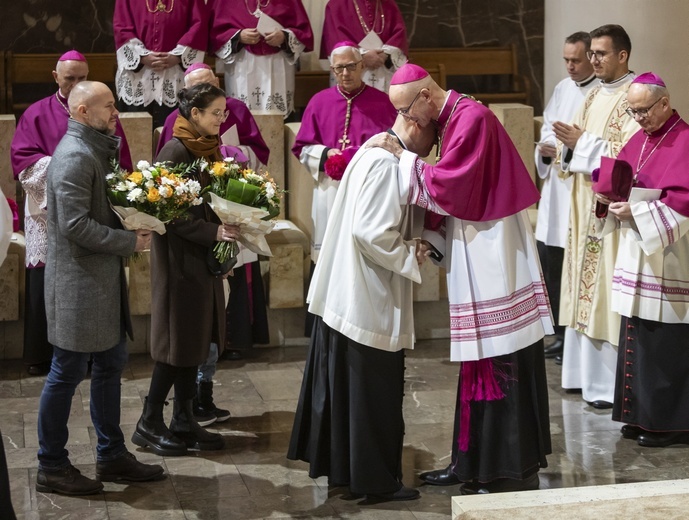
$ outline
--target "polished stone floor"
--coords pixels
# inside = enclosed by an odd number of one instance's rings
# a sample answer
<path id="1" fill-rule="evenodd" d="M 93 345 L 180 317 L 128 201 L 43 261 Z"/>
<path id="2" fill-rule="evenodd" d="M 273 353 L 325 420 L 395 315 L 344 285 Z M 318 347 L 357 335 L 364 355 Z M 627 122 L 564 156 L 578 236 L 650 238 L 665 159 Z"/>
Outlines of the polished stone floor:
<path id="1" fill-rule="evenodd" d="M 128 485 L 106 483 L 102 494 L 86 498 L 73 498 L 35 492 L 37 404 L 44 378 L 26 376 L 19 361 L 0 361 L 0 425 L 8 458 L 14 506 L 19 518 L 122 519 L 203 519 L 318 518 L 429 520 L 450 517 L 450 497 L 457 493 L 457 485 L 445 488 L 421 487 L 421 499 L 411 502 L 374 504 L 349 497 L 345 488 L 328 488 L 326 479 L 310 480 L 304 464 L 285 460 L 285 456 L 305 360 L 306 347 L 255 349 L 249 360 L 219 363 L 215 391 L 217 403 L 231 410 L 233 417 L 215 430 L 226 436 L 225 450 L 164 459 L 128 446 L 142 460 L 163 463 L 170 477 L 160 482 Z M 564 393 L 559 387 L 559 367 L 547 359 L 550 393 L 551 427 L 554 453 L 548 458 L 549 467 L 541 471 L 541 488 L 552 488 L 689 478 L 689 447 L 641 448 L 633 441 L 622 439 L 608 412 L 594 410 L 583 402 L 580 395 Z M 405 485 L 418 486 L 418 472 L 443 467 L 448 463 L 458 366 L 449 362 L 447 341 L 422 341 L 407 357 L 405 416 L 407 430 L 403 459 Z M 72 462 L 87 476 L 95 475 L 94 432 L 88 413 L 88 381 L 83 382 L 73 400 L 69 447 Z M 123 379 L 122 424 L 126 437 L 130 438 L 148 388 L 152 363 L 147 355 L 136 355 L 131 358 Z"/>

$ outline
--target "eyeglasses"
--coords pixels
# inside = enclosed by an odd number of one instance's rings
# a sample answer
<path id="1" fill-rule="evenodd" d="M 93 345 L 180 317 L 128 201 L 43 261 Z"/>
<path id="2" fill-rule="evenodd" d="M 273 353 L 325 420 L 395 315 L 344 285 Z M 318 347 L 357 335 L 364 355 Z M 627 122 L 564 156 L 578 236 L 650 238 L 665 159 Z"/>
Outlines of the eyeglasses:
<path id="1" fill-rule="evenodd" d="M 337 75 L 341 75 L 344 71 L 345 69 L 350 72 L 355 72 L 359 63 L 361 63 L 361 60 L 356 62 L 350 63 L 343 65 L 331 66 L 331 70 Z"/>
<path id="2" fill-rule="evenodd" d="M 628 108 L 624 111 L 631 117 L 634 118 L 639 117 L 643 118 L 647 117 L 649 112 L 663 97 L 659 98 L 652 104 L 648 107 L 639 109 Z"/>
<path id="3" fill-rule="evenodd" d="M 411 117 L 409 113 L 412 107 L 419 97 L 423 89 L 421 89 L 417 94 L 412 101 L 406 108 L 400 109 L 397 110 L 397 113 L 402 116 L 406 119 L 411 119 Z"/>
<path id="4" fill-rule="evenodd" d="M 614 51 L 588 51 L 587 50 L 586 55 L 589 61 L 590 61 L 595 57 L 596 61 L 603 61 L 607 55 L 611 54 Z"/>
<path id="5" fill-rule="evenodd" d="M 230 113 L 228 109 L 224 111 L 218 109 L 211 112 L 211 115 L 222 122 L 226 121 Z M 199 111 L 204 112 L 208 111 L 205 109 L 199 109 Z"/>

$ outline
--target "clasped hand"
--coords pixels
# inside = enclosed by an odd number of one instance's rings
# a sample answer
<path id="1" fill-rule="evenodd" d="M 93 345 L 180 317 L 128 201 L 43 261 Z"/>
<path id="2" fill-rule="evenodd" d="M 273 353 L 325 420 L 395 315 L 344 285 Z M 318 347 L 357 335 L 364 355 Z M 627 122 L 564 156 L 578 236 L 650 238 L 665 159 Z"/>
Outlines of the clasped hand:
<path id="1" fill-rule="evenodd" d="M 281 47 L 285 41 L 285 35 L 283 31 L 278 29 L 268 34 L 263 37 L 255 27 L 251 29 L 247 28 L 240 31 L 239 42 L 245 45 L 254 45 L 259 43 L 262 38 L 264 38 L 266 43 L 274 47 Z"/>
<path id="2" fill-rule="evenodd" d="M 237 240 L 241 235 L 241 231 L 239 226 L 233 225 L 224 224 L 219 226 L 216 236 L 216 240 L 222 242 L 233 242 Z"/>
<path id="3" fill-rule="evenodd" d="M 141 62 L 154 70 L 159 72 L 177 65 L 182 62 L 181 61 L 180 57 L 166 52 L 153 52 L 149 54 L 141 57 Z"/>

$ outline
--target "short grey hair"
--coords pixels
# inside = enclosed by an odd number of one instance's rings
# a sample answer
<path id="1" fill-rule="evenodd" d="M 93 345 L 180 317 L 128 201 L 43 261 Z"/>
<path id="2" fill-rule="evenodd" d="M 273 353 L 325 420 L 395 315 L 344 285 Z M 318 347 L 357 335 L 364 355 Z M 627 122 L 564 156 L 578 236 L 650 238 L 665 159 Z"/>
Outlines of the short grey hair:
<path id="1" fill-rule="evenodd" d="M 362 58 L 360 50 L 356 47 L 348 46 L 341 46 L 334 49 L 330 54 L 329 59 L 330 63 L 332 63 L 334 56 L 346 53 L 346 52 L 350 51 L 354 54 L 356 61 L 360 61 Z"/>

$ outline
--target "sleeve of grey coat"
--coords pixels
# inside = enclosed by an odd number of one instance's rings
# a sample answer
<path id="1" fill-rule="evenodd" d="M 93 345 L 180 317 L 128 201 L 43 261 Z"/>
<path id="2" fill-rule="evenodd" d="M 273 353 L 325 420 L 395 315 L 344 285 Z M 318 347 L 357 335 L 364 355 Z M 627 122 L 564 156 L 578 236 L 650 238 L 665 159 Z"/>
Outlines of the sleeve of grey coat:
<path id="1" fill-rule="evenodd" d="M 94 186 L 98 186 L 94 181 L 95 170 L 89 167 L 89 158 L 81 159 L 75 157 L 61 172 L 55 172 L 52 182 L 57 202 L 57 226 L 61 234 L 79 246 L 95 253 L 102 253 L 123 256 L 129 256 L 134 253 L 136 245 L 136 236 L 134 232 L 114 228 L 99 222 L 92 217 L 92 210 L 104 209 L 94 207 L 94 201 L 103 200 L 107 203 L 107 197 L 104 192 L 101 197 L 93 193 Z"/>

